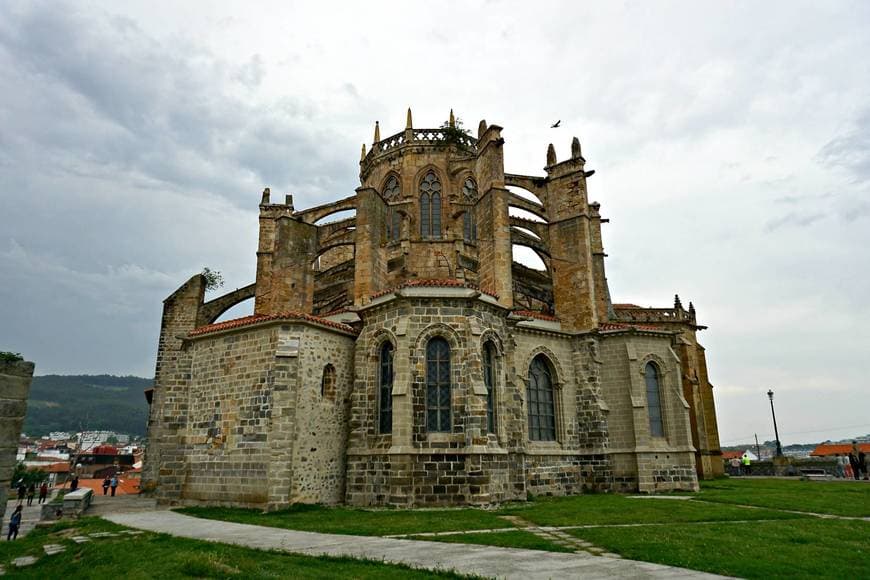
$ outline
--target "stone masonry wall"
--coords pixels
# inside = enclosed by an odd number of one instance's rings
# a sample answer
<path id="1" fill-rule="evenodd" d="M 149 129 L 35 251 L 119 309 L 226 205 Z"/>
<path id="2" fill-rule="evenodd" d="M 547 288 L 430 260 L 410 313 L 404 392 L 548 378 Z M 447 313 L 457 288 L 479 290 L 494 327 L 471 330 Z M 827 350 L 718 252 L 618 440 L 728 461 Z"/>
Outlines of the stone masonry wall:
<path id="1" fill-rule="evenodd" d="M 7 502 L 7 495 L 12 483 L 11 478 L 14 471 L 16 455 L 21 432 L 26 412 L 27 400 L 29 393 L 34 367 L 34 363 L 25 361 L 11 362 L 0 362 L 0 528 L 2 528 Z"/>
<path id="2" fill-rule="evenodd" d="M 602 362 L 602 393 L 609 410 L 608 423 L 614 471 L 614 484 L 617 489 L 649 492 L 679 489 L 694 490 L 698 487 L 688 414 L 688 404 L 683 396 L 679 361 L 671 348 L 671 336 L 648 333 L 618 333 L 603 336 L 600 340 L 600 355 Z M 665 437 L 651 437 L 644 370 L 648 361 L 656 364 L 660 372 L 659 381 Z"/>

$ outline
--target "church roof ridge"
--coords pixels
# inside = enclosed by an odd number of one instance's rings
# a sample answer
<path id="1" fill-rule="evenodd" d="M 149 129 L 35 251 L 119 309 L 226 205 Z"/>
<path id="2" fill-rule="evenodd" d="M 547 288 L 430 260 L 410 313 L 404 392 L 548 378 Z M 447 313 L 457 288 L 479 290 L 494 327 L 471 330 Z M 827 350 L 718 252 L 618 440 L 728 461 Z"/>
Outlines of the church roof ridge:
<path id="1" fill-rule="evenodd" d="M 358 334 L 354 328 L 345 324 L 328 320 L 317 316 L 296 311 L 286 311 L 278 313 L 265 315 L 251 315 L 239 318 L 211 324 L 199 327 L 190 332 L 189 336 L 193 337 L 257 324 L 262 322 L 282 320 L 301 320 L 328 327 L 354 334 Z"/>

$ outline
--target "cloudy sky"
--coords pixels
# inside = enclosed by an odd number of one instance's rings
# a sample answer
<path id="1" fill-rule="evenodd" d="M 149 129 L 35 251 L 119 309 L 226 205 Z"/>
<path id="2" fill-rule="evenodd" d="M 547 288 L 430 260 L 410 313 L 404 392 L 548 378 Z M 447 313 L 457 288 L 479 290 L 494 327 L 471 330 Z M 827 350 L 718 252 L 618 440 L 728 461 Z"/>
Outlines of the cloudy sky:
<path id="1" fill-rule="evenodd" d="M 358 151 L 380 119 L 383 136 L 403 129 L 406 108 L 412 105 L 416 126 L 438 126 L 451 108 L 473 129 L 481 117 L 503 126 L 508 171 L 541 174 L 549 141 L 564 159 L 576 134 L 592 170 L 589 191 L 611 222 L 604 233 L 613 300 L 666 307 L 677 293 L 698 308 L 719 415 L 721 437 L 725 444 L 773 437 L 766 391 L 773 387 L 783 442 L 813 441 L 870 432 L 870 308 L 870 5 L 865 2 L 661 3 L 496 2 L 398 3 L 148 2 L 2 2 L 0 18 L 0 350 L 18 351 L 37 363 L 37 373 L 110 373 L 152 376 L 162 299 L 204 265 L 222 271 L 229 290 L 254 280 L 258 192 L 293 193 L 298 209 L 349 195 L 358 183 Z"/>

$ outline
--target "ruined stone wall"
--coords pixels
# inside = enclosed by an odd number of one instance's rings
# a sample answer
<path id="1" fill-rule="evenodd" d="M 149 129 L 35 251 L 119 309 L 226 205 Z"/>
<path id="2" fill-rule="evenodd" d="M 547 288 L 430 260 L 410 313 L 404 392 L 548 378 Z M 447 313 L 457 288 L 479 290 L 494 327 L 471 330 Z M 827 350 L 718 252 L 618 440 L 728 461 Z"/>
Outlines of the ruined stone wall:
<path id="1" fill-rule="evenodd" d="M 14 471 L 18 445 L 26 412 L 27 402 L 34 369 L 34 363 L 25 361 L 9 362 L 0 361 L 0 529 L 2 529 L 7 503 L 7 495 L 12 483 L 11 478 Z"/>
<path id="2" fill-rule="evenodd" d="M 694 466 L 694 449 L 692 445 L 687 403 L 682 394 L 680 362 L 671 348 L 671 337 L 664 335 L 619 333 L 602 336 L 600 340 L 601 382 L 603 398 L 609 408 L 608 419 L 610 446 L 614 469 L 614 486 L 622 490 L 636 489 L 643 492 L 663 491 L 676 489 L 695 490 L 698 486 Z M 644 370 L 648 361 L 654 362 L 660 370 L 659 381 L 665 437 L 651 437 Z"/>

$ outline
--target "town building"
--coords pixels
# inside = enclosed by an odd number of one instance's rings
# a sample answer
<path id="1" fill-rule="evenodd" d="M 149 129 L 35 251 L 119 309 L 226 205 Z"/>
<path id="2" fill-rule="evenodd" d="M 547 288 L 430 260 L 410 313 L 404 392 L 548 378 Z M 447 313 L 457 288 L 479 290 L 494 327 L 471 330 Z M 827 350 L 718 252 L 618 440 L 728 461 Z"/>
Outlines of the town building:
<path id="1" fill-rule="evenodd" d="M 698 489 L 698 478 L 722 473 L 715 408 L 694 305 L 685 308 L 678 297 L 665 309 L 613 303 L 606 276 L 600 205 L 588 196 L 589 171 L 576 137 L 565 160 L 549 145 L 543 176 L 518 175 L 504 172 L 502 127 L 481 121 L 475 138 L 460 128 L 452 117 L 438 129 L 414 129 L 409 109 L 405 129 L 382 139 L 377 123 L 372 147 L 361 150 L 359 186 L 352 195 L 322 206 L 297 211 L 290 195 L 275 201 L 267 187 L 260 200 L 256 282 L 206 302 L 206 277 L 195 275 L 164 301 L 155 384 L 148 396 L 151 404 L 142 487 L 163 502 L 241 505 L 274 509 L 296 502 L 393 506 L 481 504 L 590 491 L 651 492 Z M 254 315 L 216 323 L 230 307 L 252 297 Z M 513 260 L 515 247 L 525 246 L 541 259 L 541 268 Z M 330 215 L 349 210 L 353 216 L 330 221 Z"/>

